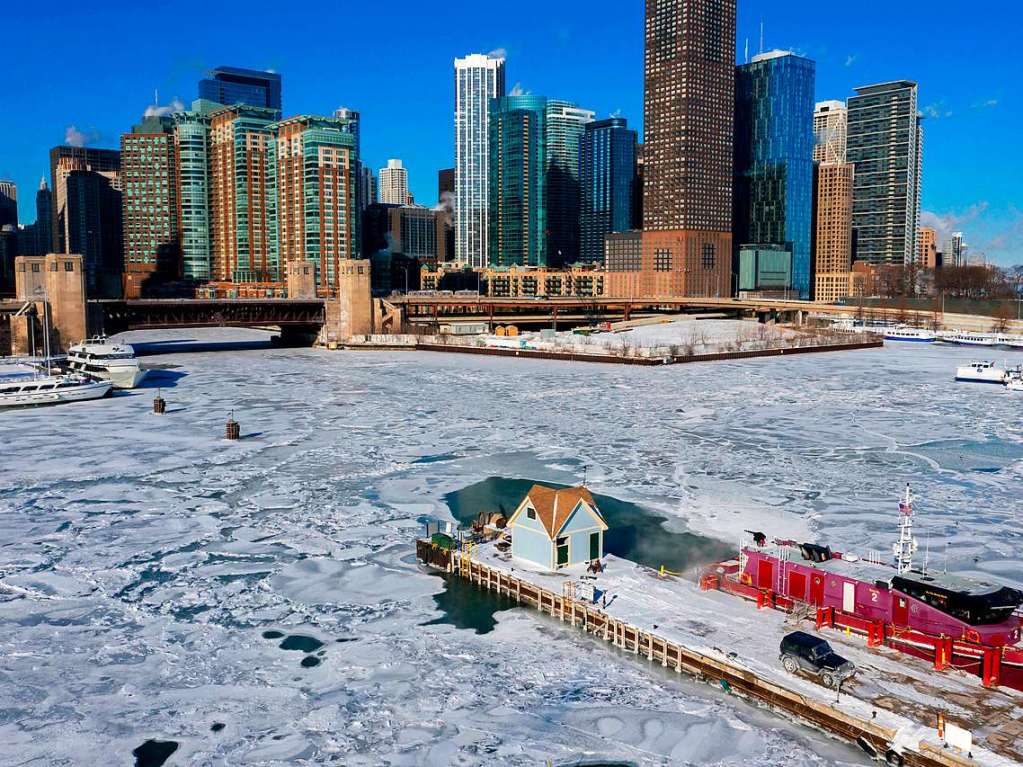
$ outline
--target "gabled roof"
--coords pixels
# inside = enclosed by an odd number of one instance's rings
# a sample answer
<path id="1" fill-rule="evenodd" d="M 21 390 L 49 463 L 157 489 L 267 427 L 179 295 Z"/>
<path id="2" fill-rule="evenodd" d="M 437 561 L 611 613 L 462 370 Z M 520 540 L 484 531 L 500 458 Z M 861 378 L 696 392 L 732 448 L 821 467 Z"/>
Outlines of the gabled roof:
<path id="1" fill-rule="evenodd" d="M 607 526 L 589 490 L 583 486 L 558 489 L 551 488 L 536 483 L 530 489 L 509 522 L 509 526 L 528 503 L 535 509 L 538 518 L 548 535 L 553 540 L 565 524 L 580 501 L 584 501 L 600 526 L 606 530 Z"/>

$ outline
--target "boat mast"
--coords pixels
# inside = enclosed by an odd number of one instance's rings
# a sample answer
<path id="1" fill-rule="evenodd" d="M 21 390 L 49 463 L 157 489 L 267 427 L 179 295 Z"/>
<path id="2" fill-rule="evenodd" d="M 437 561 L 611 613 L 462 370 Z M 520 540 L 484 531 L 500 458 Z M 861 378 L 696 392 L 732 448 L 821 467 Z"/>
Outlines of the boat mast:
<path id="1" fill-rule="evenodd" d="M 898 541 L 893 547 L 893 552 L 895 556 L 895 562 L 898 573 L 902 574 L 912 569 L 912 558 L 917 549 L 917 540 L 912 536 L 913 517 L 912 505 L 913 497 L 909 485 L 907 484 L 905 494 L 899 505 L 900 518 L 899 523 L 900 536 Z"/>

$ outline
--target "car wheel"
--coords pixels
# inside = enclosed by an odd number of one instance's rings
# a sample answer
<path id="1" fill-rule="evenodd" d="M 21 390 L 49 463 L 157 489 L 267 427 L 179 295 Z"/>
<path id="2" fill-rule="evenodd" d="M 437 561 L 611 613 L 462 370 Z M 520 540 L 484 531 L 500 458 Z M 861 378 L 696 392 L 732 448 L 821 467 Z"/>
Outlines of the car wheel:
<path id="1" fill-rule="evenodd" d="M 784 656 L 782 663 L 785 670 L 790 673 L 794 673 L 798 670 L 798 665 L 794 658 L 790 656 Z"/>
<path id="2" fill-rule="evenodd" d="M 829 673 L 824 673 L 821 677 L 822 684 L 828 688 L 832 688 L 836 686 L 836 681 L 833 675 Z"/>

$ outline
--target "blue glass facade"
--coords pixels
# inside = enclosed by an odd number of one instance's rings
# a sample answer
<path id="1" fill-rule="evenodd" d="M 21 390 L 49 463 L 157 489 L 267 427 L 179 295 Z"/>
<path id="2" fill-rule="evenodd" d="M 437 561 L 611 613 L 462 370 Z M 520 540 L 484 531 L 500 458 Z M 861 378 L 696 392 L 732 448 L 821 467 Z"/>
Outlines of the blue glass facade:
<path id="1" fill-rule="evenodd" d="M 737 258 L 741 246 L 771 244 L 784 246 L 792 252 L 792 288 L 802 299 L 809 299 L 812 281 L 811 246 L 813 175 L 815 62 L 787 52 L 773 52 L 754 57 L 753 62 L 737 67 L 735 95 L 735 176 L 733 230 L 733 250 Z"/>
<path id="2" fill-rule="evenodd" d="M 602 263 L 604 256 L 604 238 L 607 233 L 627 231 L 632 228 L 634 196 L 637 134 L 628 128 L 625 118 L 612 118 L 587 124 L 580 147 L 579 169 L 581 192 L 580 233 L 580 262 Z"/>
<path id="3" fill-rule="evenodd" d="M 208 77 L 199 82 L 199 99 L 210 101 L 229 106 L 241 104 L 270 109 L 281 110 L 281 78 L 279 74 L 268 72 L 230 67 L 219 67 L 208 71 Z"/>

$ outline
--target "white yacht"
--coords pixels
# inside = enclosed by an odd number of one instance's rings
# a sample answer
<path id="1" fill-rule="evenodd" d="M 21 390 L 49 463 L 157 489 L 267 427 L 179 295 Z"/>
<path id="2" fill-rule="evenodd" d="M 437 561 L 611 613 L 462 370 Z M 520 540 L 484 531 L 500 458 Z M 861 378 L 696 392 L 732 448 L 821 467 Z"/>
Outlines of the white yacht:
<path id="1" fill-rule="evenodd" d="M 997 366 L 993 362 L 981 361 L 976 361 L 966 365 L 957 367 L 955 381 L 970 382 L 1004 384 L 1006 380 L 1007 374 L 1005 369 Z"/>
<path id="2" fill-rule="evenodd" d="M 111 381 L 114 387 L 121 389 L 132 389 L 142 381 L 146 373 L 140 366 L 135 356 L 133 347 L 127 344 L 111 343 L 105 338 L 93 338 L 72 346 L 68 351 L 67 362 L 70 370 L 96 378 Z"/>
<path id="3" fill-rule="evenodd" d="M 1006 335 L 997 335 L 995 340 L 998 345 L 1018 349 L 1023 348 L 1023 336 L 1017 335 Z"/>
<path id="4" fill-rule="evenodd" d="M 987 347 L 995 345 L 995 336 L 985 333 L 974 333 L 959 331 L 954 332 L 942 334 L 940 338 L 943 342 L 971 346 L 983 346 Z"/>
<path id="5" fill-rule="evenodd" d="M 933 343 L 937 338 L 936 334 L 928 330 L 909 326 L 898 326 L 884 330 L 884 339 L 894 341 Z"/>
<path id="6" fill-rule="evenodd" d="M 106 395 L 112 388 L 112 382 L 95 380 L 82 375 L 71 374 L 33 378 L 22 378 L 0 382 L 0 407 L 53 404 L 65 402 L 97 399 Z"/>

